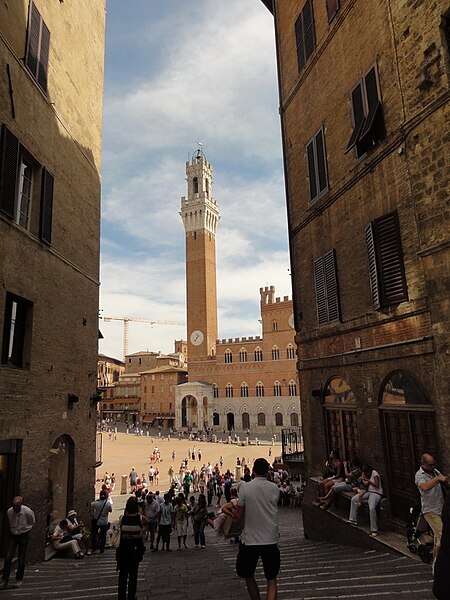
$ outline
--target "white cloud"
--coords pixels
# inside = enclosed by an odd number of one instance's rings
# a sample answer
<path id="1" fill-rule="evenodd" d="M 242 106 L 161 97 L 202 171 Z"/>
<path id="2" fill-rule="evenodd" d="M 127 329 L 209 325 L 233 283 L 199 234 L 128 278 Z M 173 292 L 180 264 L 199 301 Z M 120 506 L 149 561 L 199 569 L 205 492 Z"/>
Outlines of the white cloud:
<path id="1" fill-rule="evenodd" d="M 259 287 L 275 284 L 277 295 L 290 295 L 284 191 L 279 127 L 273 27 L 273 19 L 263 5 L 253 0 L 199 0 L 193 5 L 181 0 L 169 0 L 159 5 L 155 18 L 139 1 L 140 15 L 132 14 L 139 22 L 139 36 L 130 29 L 126 38 L 129 66 L 124 61 L 124 53 L 112 52 L 118 62 L 110 62 L 107 54 L 107 79 L 104 117 L 102 263 L 101 306 L 105 315 L 130 316 L 185 322 L 184 230 L 179 215 L 180 197 L 186 194 L 185 162 L 200 139 L 214 171 L 213 193 L 218 202 L 221 215 L 217 236 L 219 335 L 225 337 L 259 334 Z M 173 351 L 173 339 L 185 337 L 185 328 L 130 323 L 129 351 L 142 349 Z M 105 338 L 99 347 L 104 353 L 120 357 L 122 353 L 122 322 L 101 324 Z M 108 9 L 108 21 L 123 17 L 119 0 L 111 0 Z"/>

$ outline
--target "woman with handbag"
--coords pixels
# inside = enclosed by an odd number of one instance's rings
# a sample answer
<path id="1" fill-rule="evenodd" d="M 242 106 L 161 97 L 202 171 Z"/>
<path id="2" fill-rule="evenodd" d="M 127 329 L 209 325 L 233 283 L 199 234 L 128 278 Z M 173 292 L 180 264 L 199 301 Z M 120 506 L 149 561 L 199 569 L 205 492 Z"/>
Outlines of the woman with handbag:
<path id="1" fill-rule="evenodd" d="M 138 503 L 136 497 L 133 496 L 128 499 L 120 525 L 120 544 L 116 551 L 117 570 L 119 571 L 118 590 L 118 596 L 119 600 L 135 600 L 136 596 L 137 581 L 139 565 L 145 552 L 143 518 L 139 511 Z"/>
<path id="2" fill-rule="evenodd" d="M 91 530 L 92 552 L 96 552 L 97 550 L 101 553 L 104 553 L 106 542 L 106 535 L 109 528 L 108 515 L 112 510 L 112 506 L 108 500 L 108 496 L 106 492 L 102 490 L 100 493 L 99 500 L 93 501 L 90 506 L 93 508 L 94 514 L 91 524 Z"/>

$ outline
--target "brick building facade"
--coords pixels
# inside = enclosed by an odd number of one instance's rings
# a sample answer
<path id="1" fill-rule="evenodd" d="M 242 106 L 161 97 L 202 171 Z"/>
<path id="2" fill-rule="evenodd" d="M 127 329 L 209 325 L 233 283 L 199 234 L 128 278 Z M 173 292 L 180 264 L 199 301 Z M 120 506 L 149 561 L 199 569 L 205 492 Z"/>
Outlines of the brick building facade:
<path id="1" fill-rule="evenodd" d="M 36 524 L 32 532 L 29 555 L 32 560 L 43 559 L 48 521 L 64 516 L 74 504 L 86 522 L 94 492 L 96 453 L 99 251 L 100 229 L 100 178 L 105 12 L 105 0 L 60 3 L 41 0 L 4 0 L 0 5 L 0 331 L 2 338 L 0 372 L 0 556 L 4 556 L 8 533 L 5 511 L 14 495 L 20 494 L 36 514 Z"/>
<path id="2" fill-rule="evenodd" d="M 220 431 L 229 431 L 279 434 L 283 426 L 300 426 L 300 408 L 296 364 L 292 300 L 287 297 L 276 299 L 274 286 L 260 288 L 260 302 L 262 334 L 258 336 L 227 339 L 218 339 L 215 237 L 219 216 L 218 205 L 212 195 L 212 168 L 200 149 L 186 165 L 188 196 L 182 198 L 180 213 L 186 230 L 186 272 L 189 381 L 176 389 L 176 427 L 203 429 L 210 428 Z"/>
<path id="3" fill-rule="evenodd" d="M 289 2 L 268 0 L 263 2 L 274 14 L 294 300 L 300 375 L 305 457 L 309 473 L 318 475 L 330 447 L 338 447 L 344 456 L 364 459 L 381 472 L 394 516 L 403 517 L 416 496 L 413 475 L 424 451 L 433 452 L 444 471 L 450 471 L 447 449 L 450 441 L 448 395 L 449 375 L 449 145 L 449 0 L 432 1 L 299 0 Z"/>

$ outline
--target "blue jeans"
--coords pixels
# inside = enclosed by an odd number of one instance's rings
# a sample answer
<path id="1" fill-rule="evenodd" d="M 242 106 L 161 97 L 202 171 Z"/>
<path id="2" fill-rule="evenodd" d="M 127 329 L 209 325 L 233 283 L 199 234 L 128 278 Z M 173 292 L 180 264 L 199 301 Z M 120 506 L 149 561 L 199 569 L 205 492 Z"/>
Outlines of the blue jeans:
<path id="1" fill-rule="evenodd" d="M 4 565 L 2 578 L 4 581 L 8 581 L 10 576 L 12 560 L 15 554 L 16 549 L 18 546 L 18 565 L 16 575 L 16 580 L 20 581 L 23 579 L 25 568 L 25 563 L 26 551 L 29 538 L 29 532 L 18 535 L 11 535 L 9 541 Z"/>
<path id="2" fill-rule="evenodd" d="M 376 510 L 379 503 L 381 499 L 381 495 L 377 493 L 371 492 L 366 492 L 362 498 L 362 502 L 367 502 L 369 507 L 370 525 L 370 529 L 373 533 L 378 531 L 377 518 L 377 514 Z M 359 507 L 357 503 L 359 495 L 357 494 L 351 498 L 351 504 L 350 515 L 349 519 L 353 521 L 357 521 L 357 514 Z"/>

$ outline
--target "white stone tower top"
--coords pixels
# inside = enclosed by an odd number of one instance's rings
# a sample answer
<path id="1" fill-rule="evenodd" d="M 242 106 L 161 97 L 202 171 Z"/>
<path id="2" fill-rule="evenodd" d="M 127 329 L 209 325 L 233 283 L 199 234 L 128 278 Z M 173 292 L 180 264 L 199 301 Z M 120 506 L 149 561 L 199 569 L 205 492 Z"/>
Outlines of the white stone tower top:
<path id="1" fill-rule="evenodd" d="M 186 175 L 188 191 L 188 197 L 181 197 L 181 209 L 180 213 L 185 229 L 185 233 L 195 232 L 203 230 L 215 235 L 219 217 L 220 219 L 217 203 L 212 196 L 212 168 L 201 149 L 197 149 L 191 161 L 186 161 Z"/>

